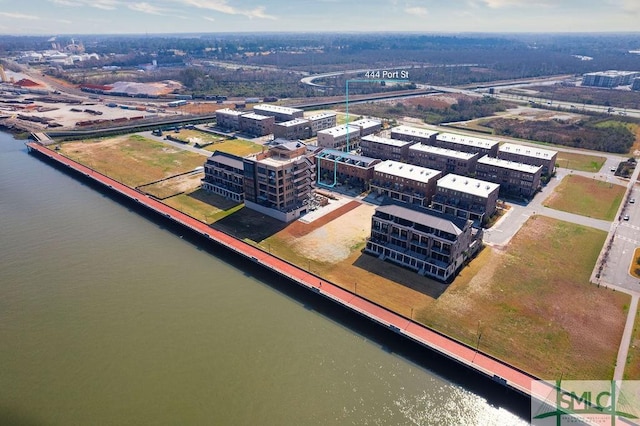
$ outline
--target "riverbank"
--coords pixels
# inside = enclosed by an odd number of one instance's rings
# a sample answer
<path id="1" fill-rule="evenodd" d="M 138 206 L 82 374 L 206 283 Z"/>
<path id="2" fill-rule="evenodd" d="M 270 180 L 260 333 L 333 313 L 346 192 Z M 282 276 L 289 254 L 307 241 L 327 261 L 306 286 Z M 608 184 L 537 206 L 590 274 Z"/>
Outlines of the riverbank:
<path id="1" fill-rule="evenodd" d="M 136 190 L 121 184 L 87 167 L 73 161 L 35 143 L 26 143 L 30 152 L 36 152 L 57 163 L 64 165 L 88 178 L 101 184 L 113 191 L 191 230 L 245 258 L 285 277 L 291 281 L 368 318 L 370 320 L 451 359 L 524 395 L 531 396 L 531 381 L 537 378 L 512 367 L 473 348 L 455 341 L 336 286 L 329 282 L 309 272 L 302 270 L 255 247 L 214 229 Z"/>

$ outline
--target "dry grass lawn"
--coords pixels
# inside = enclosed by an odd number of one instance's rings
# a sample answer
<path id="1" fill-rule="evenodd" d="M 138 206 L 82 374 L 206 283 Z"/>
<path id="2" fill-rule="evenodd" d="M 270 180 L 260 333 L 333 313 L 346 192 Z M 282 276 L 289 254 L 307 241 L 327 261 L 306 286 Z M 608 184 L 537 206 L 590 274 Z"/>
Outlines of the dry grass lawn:
<path id="1" fill-rule="evenodd" d="M 164 203 L 200 221 L 210 225 L 242 209 L 245 206 L 229 200 L 215 194 L 209 193 L 201 189 L 178 195 L 163 200 Z"/>
<path id="2" fill-rule="evenodd" d="M 556 162 L 559 167 L 578 171 L 593 172 L 598 172 L 606 160 L 605 157 L 583 154 L 569 152 L 559 151 Z"/>
<path id="3" fill-rule="evenodd" d="M 219 151 L 238 156 L 243 157 L 253 154 L 259 153 L 263 151 L 264 147 L 251 141 L 240 139 L 229 139 L 218 143 L 205 147 L 206 150 L 211 151 Z"/>
<path id="4" fill-rule="evenodd" d="M 543 203 L 546 207 L 590 217 L 611 221 L 614 219 L 626 189 L 624 186 L 613 184 L 598 180 L 576 175 L 570 175 L 565 177 L 555 190 Z"/>
<path id="5" fill-rule="evenodd" d="M 201 155 L 185 151 L 172 147 L 161 142 L 153 141 L 137 135 L 126 135 L 112 138 L 100 139 L 95 139 L 79 142 L 69 142 L 61 144 L 60 153 L 82 164 L 86 165 L 131 187 L 135 187 L 194 169 L 202 166 L 207 159 Z"/>
<path id="6" fill-rule="evenodd" d="M 443 295 L 428 308 L 419 312 L 418 319 L 442 332 L 473 346 L 478 343 L 478 330 L 481 334 L 479 345 L 481 350 L 545 379 L 556 379 L 562 374 L 565 379 L 611 379 L 626 317 L 624 305 L 629 303 L 629 296 L 590 284 L 589 277 L 606 236 L 605 232 L 539 216 L 529 220 L 504 251 L 484 249 L 488 257 L 484 267 L 466 283 L 456 280 Z M 571 255 L 567 256 L 567 247 L 571 247 Z"/>

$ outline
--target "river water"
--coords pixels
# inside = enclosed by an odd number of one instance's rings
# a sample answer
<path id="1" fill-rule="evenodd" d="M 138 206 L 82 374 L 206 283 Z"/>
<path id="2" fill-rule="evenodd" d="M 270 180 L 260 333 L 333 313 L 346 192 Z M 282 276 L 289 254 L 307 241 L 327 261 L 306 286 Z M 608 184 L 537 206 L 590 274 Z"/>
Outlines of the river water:
<path id="1" fill-rule="evenodd" d="M 312 295 L 214 248 L 208 248 L 181 231 L 134 210 L 27 153 L 24 143 L 0 132 L 0 424 L 35 425 L 331 425 L 498 425 L 527 424 L 525 404 L 512 394 L 454 365 Z"/>

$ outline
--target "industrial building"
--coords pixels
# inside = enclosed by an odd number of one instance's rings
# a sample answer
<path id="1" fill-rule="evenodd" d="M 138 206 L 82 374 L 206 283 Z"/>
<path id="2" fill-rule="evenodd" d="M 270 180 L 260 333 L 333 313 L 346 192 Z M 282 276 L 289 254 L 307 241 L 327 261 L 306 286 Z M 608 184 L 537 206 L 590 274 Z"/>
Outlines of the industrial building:
<path id="1" fill-rule="evenodd" d="M 471 221 L 432 210 L 410 205 L 388 204 L 377 208 L 372 218 L 371 234 L 366 243 L 365 252 L 416 271 L 419 275 L 426 275 L 445 282 L 451 282 L 459 270 L 480 248 L 482 231 L 474 229 Z"/>
<path id="2" fill-rule="evenodd" d="M 433 196 L 436 192 L 436 186 L 438 179 L 442 176 L 442 172 L 422 167 L 391 160 L 387 160 L 374 166 L 373 178 L 370 185 L 371 191 L 377 194 L 406 203 L 420 205 L 426 207 L 429 205 Z"/>
<path id="3" fill-rule="evenodd" d="M 218 151 L 215 151 L 207 160 L 204 166 L 205 170 L 205 176 L 202 180 L 202 187 L 205 191 L 213 193 L 240 203 L 244 201 L 244 185 L 243 181 L 244 171 L 243 161 L 242 157 Z"/>
<path id="4" fill-rule="evenodd" d="M 244 184 L 244 201 L 246 207 L 285 222 L 289 222 L 296 219 L 307 210 L 312 193 L 313 183 L 315 179 L 314 164 L 308 153 L 306 145 L 300 142 L 286 142 L 275 144 L 270 146 L 268 151 L 255 155 L 243 158 Z"/>
<path id="5" fill-rule="evenodd" d="M 587 73 L 583 75 L 582 84 L 584 86 L 589 86 L 609 88 L 620 86 L 631 85 L 635 77 L 640 77 L 640 72 L 634 71 L 627 71 L 610 70 L 599 72 Z"/>
<path id="6" fill-rule="evenodd" d="M 536 166 L 485 156 L 478 160 L 476 168 L 476 178 L 482 180 L 499 184 L 501 193 L 507 195 L 523 197 L 529 199 L 533 197 L 540 187 L 542 171 L 542 166 Z"/>
<path id="7" fill-rule="evenodd" d="M 441 178 L 437 181 L 436 192 L 431 203 L 431 207 L 435 210 L 474 221 L 475 226 L 481 226 L 495 213 L 498 197 L 500 185 L 496 183 L 484 181 L 451 173 Z"/>

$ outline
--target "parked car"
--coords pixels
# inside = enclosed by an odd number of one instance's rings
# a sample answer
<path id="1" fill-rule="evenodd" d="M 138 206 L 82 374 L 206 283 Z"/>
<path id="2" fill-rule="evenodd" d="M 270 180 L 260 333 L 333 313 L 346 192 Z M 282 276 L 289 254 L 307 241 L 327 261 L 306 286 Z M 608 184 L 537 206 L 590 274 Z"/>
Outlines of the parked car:
<path id="1" fill-rule="evenodd" d="M 631 198 L 629 201 L 630 204 L 634 204 L 635 202 L 635 198 Z"/>
<path id="2" fill-rule="evenodd" d="M 630 219 L 629 215 L 624 215 L 623 218 L 624 221 L 628 221 Z"/>

